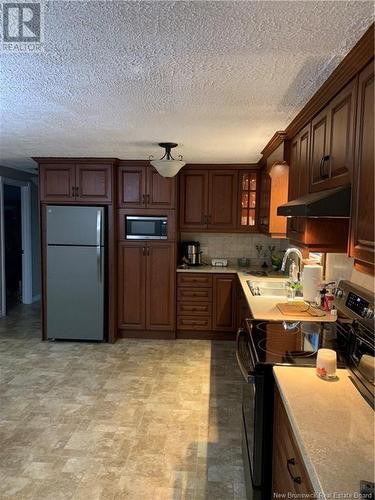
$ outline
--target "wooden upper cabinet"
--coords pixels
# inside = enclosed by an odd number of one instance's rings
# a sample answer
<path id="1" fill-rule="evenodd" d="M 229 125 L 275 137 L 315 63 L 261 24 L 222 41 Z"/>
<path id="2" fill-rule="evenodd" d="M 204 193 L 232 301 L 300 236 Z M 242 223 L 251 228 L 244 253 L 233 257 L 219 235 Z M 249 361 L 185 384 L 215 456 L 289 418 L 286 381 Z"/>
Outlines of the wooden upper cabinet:
<path id="1" fill-rule="evenodd" d="M 207 228 L 208 216 L 208 185 L 209 175 L 207 170 L 186 170 L 181 172 L 180 177 L 180 230 L 199 230 Z"/>
<path id="2" fill-rule="evenodd" d="M 311 136 L 311 156 L 310 191 L 318 191 L 336 187 L 350 183 L 353 166 L 353 156 L 355 112 L 357 89 L 357 79 L 353 79 L 312 121 Z"/>
<path id="3" fill-rule="evenodd" d="M 75 165 L 70 163 L 62 163 L 52 164 L 44 163 L 39 165 L 40 193 L 40 200 L 43 202 L 56 202 L 75 201 Z"/>
<path id="4" fill-rule="evenodd" d="M 213 316 L 212 329 L 218 331 L 226 331 L 231 332 L 235 330 L 236 326 L 236 294 L 237 276 L 228 274 L 213 274 Z"/>
<path id="5" fill-rule="evenodd" d="M 259 181 L 258 174 L 255 170 L 249 171 L 244 171 L 240 170 L 238 173 L 238 192 L 236 209 L 237 217 L 237 229 L 248 232 L 257 230 L 258 208 L 258 191 Z"/>
<path id="6" fill-rule="evenodd" d="M 146 247 L 145 243 L 124 243 L 119 245 L 118 258 L 118 324 L 119 328 L 125 328 L 133 330 L 144 330 L 146 325 L 145 312 L 146 269 Z"/>
<path id="7" fill-rule="evenodd" d="M 224 170 L 220 171 L 209 172 L 209 190 L 208 197 L 209 201 L 208 220 L 208 228 L 223 229 L 235 229 L 237 225 L 237 216 L 238 212 L 237 207 L 237 195 L 238 173 L 236 170 Z"/>
<path id="8" fill-rule="evenodd" d="M 53 202 L 98 203 L 110 203 L 112 200 L 112 163 L 79 162 L 72 160 L 72 162 L 41 163 L 39 166 L 40 176 L 40 198 L 42 202 Z"/>
<path id="9" fill-rule="evenodd" d="M 159 330 L 170 331 L 175 329 L 175 298 L 176 278 L 175 245 L 171 243 L 149 242 L 147 246 L 147 256 L 146 260 L 147 264 L 146 285 L 146 330 Z"/>
<path id="10" fill-rule="evenodd" d="M 267 167 L 262 169 L 260 176 L 260 192 L 259 215 L 259 225 L 262 232 L 267 233 L 269 232 L 270 218 L 270 212 L 271 190 L 271 179 L 269 175 Z"/>
<path id="11" fill-rule="evenodd" d="M 99 202 L 110 202 L 112 199 L 112 166 L 107 164 L 102 164 L 80 163 L 76 165 L 76 198 L 83 201 L 92 202 L 90 201 Z"/>
<path id="12" fill-rule="evenodd" d="M 374 265 L 374 251 L 375 247 L 374 238 L 374 63 L 372 62 L 359 75 L 358 101 L 357 108 L 356 143 L 352 199 L 352 213 L 350 247 L 350 256 L 359 261 Z"/>
<path id="13" fill-rule="evenodd" d="M 152 167 L 148 167 L 147 178 L 147 206 L 151 208 L 158 208 L 171 209 L 175 208 L 176 186 L 176 177 L 168 178 L 163 177 Z"/>
<path id="14" fill-rule="evenodd" d="M 140 164 L 128 162 L 130 164 L 122 164 L 118 170 L 118 207 L 125 208 L 150 208 L 175 209 L 176 183 L 176 178 L 164 178 L 152 167 L 144 162 Z"/>
<path id="15" fill-rule="evenodd" d="M 125 208 L 146 208 L 146 170 L 144 166 L 134 166 L 130 165 L 128 166 L 120 166 L 118 169 L 118 175 L 117 179 L 118 183 L 118 206 Z"/>

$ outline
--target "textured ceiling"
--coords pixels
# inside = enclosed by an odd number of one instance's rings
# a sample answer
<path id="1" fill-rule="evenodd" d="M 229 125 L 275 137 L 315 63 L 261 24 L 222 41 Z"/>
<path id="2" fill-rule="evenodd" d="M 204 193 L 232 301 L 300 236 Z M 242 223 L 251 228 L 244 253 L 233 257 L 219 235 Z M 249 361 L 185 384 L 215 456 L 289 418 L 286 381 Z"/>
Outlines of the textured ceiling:
<path id="1" fill-rule="evenodd" d="M 1 135 L 0 164 L 26 169 L 31 164 L 30 156 L 106 156 L 124 158 L 147 158 L 150 153 L 157 157 L 160 151 L 155 143 L 167 139 L 181 144 L 180 151 L 188 162 L 250 162 L 259 160 L 259 153 L 276 130 L 283 129 L 328 76 L 372 22 L 373 2 L 343 1 L 218 1 L 139 1 L 124 2 L 114 1 L 53 1 L 45 4 L 45 52 L 40 54 L 3 54 L 1 64 Z"/>

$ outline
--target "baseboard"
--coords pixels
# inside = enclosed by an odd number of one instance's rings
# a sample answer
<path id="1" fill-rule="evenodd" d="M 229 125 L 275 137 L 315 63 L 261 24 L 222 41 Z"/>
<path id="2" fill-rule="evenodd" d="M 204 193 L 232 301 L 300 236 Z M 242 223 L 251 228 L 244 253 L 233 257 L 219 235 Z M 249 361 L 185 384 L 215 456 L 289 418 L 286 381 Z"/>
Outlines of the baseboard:
<path id="1" fill-rule="evenodd" d="M 183 339 L 206 340 L 229 340 L 234 341 L 236 338 L 236 332 L 229 332 L 207 331 L 193 331 L 177 330 L 176 335 L 176 339 Z"/>
<path id="2" fill-rule="evenodd" d="M 36 303 L 34 302 L 40 301 L 41 297 L 41 296 L 42 295 L 38 294 L 32 297 L 32 302 L 30 303 Z"/>
<path id="3" fill-rule="evenodd" d="M 119 329 L 117 333 L 117 338 L 124 339 L 128 338 L 129 339 L 133 338 L 140 339 L 168 340 L 175 339 L 176 337 L 175 331 L 156 331 L 134 330 L 125 330 Z"/>

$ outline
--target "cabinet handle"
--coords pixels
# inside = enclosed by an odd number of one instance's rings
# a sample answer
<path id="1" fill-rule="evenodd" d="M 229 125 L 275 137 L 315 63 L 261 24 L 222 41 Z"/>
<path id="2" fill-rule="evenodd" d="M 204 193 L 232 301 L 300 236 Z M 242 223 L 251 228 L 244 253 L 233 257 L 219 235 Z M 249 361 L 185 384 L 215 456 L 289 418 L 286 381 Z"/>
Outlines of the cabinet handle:
<path id="1" fill-rule="evenodd" d="M 142 249 L 142 255 L 145 256 L 146 255 L 145 248 L 144 246 Z"/>
<path id="2" fill-rule="evenodd" d="M 147 203 L 149 206 L 150 202 L 150 194 L 147 194 Z"/>
<path id="3" fill-rule="evenodd" d="M 79 187 L 76 187 L 76 197 L 80 196 L 79 195 Z"/>
<path id="4" fill-rule="evenodd" d="M 330 156 L 328 155 L 323 155 L 320 161 L 319 169 L 320 171 L 320 177 L 324 179 L 329 177 L 329 174 L 325 172 L 325 166 L 326 162 L 330 159 Z"/>
<path id="5" fill-rule="evenodd" d="M 290 468 L 290 466 L 295 465 L 295 459 L 293 458 L 287 460 L 287 468 L 290 476 L 295 483 L 300 484 L 302 483 L 301 477 L 299 476 L 294 476 Z"/>
<path id="6" fill-rule="evenodd" d="M 72 197 L 75 197 L 75 186 L 72 186 Z"/>
<path id="7" fill-rule="evenodd" d="M 147 247 L 147 256 L 151 255 L 150 254 L 150 249 L 151 248 Z"/>
<path id="8" fill-rule="evenodd" d="M 142 194 L 142 204 L 145 205 L 145 194 Z"/>

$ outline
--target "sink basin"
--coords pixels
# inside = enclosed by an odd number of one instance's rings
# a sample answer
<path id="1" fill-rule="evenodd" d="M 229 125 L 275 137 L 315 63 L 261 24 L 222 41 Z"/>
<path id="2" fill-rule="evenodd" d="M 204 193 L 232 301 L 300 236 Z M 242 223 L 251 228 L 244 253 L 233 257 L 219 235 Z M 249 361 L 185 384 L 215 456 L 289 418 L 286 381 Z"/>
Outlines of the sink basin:
<path id="1" fill-rule="evenodd" d="M 287 297 L 288 293 L 288 288 L 286 282 L 274 281 L 269 280 L 267 281 L 247 281 L 248 285 L 253 296 L 272 297 Z"/>

